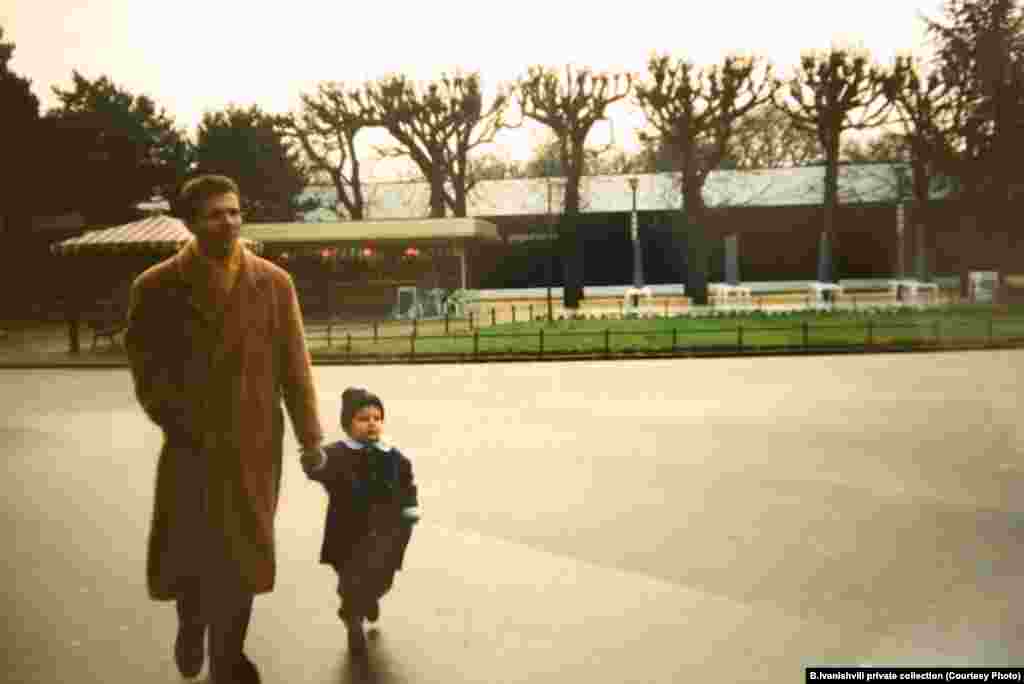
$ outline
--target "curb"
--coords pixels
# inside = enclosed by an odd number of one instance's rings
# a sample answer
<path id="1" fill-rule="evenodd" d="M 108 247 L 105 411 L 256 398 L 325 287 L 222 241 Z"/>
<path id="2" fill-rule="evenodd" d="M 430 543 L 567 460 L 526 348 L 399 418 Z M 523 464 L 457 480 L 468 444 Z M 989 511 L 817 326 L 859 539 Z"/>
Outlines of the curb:
<path id="1" fill-rule="evenodd" d="M 935 353 L 969 351 L 988 351 L 1024 349 L 1024 339 L 1011 342 L 993 343 L 926 345 L 854 345 L 842 347 L 770 347 L 735 349 L 711 348 L 703 350 L 693 348 L 672 351 L 602 352 L 547 352 L 541 355 L 537 352 L 429 355 L 429 354 L 351 357 L 340 355 L 321 355 L 312 357 L 312 366 L 420 365 L 472 363 L 499 363 L 644 360 L 649 359 L 703 359 L 810 356 L 859 355 L 907 353 Z M 63 360 L 57 361 L 27 360 L 23 361 L 0 361 L 0 369 L 30 370 L 35 369 L 93 369 L 104 370 L 129 368 L 127 360 Z"/>
<path id="2" fill-rule="evenodd" d="M 414 358 L 407 354 L 386 357 L 354 358 L 339 357 L 314 359 L 313 366 L 415 365 L 469 363 L 500 363 L 645 360 L 652 359 L 705 359 L 861 355 L 905 353 L 909 354 L 1024 349 L 1024 341 L 1011 343 L 943 345 L 939 347 L 928 345 L 904 346 L 880 346 L 820 347 L 777 349 L 768 348 L 736 350 L 711 349 L 706 351 L 695 350 L 655 352 L 615 352 L 608 354 L 601 352 L 548 352 L 542 355 L 535 352 L 488 354 L 433 355 L 419 354 Z"/>

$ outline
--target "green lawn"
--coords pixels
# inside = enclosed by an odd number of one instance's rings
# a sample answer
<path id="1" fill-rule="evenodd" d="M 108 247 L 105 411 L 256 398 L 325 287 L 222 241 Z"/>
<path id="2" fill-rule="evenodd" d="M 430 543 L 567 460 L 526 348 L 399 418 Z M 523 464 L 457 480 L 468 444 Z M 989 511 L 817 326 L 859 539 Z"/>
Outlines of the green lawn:
<path id="1" fill-rule="evenodd" d="M 311 350 L 318 356 L 421 354 L 502 354 L 635 352 L 679 350 L 809 348 L 873 345 L 937 345 L 972 342 L 1024 340 L 1024 307 L 996 311 L 990 307 L 962 306 L 922 311 L 913 310 L 862 312 L 795 312 L 783 315 L 757 313 L 701 318 L 684 317 L 616 320 L 572 320 L 507 323 L 470 330 L 466 321 L 450 321 L 446 335 L 443 321 L 418 322 L 414 338 L 410 322 L 379 324 L 375 340 L 369 327 L 334 334 L 329 348 L 324 337 L 310 334 Z"/>

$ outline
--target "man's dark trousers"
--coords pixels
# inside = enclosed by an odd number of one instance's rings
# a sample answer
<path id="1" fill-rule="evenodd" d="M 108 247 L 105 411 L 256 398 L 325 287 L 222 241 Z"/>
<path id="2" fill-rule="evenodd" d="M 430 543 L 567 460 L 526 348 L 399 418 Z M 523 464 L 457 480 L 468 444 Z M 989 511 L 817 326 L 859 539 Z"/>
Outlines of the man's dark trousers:
<path id="1" fill-rule="evenodd" d="M 209 604 L 204 612 L 201 608 L 201 585 L 197 580 L 189 583 L 177 601 L 177 609 L 180 625 L 190 630 L 204 630 L 208 632 L 210 679 L 216 684 L 232 682 L 235 669 L 242 659 L 244 646 L 253 606 L 253 595 L 234 591 L 211 592 Z"/>

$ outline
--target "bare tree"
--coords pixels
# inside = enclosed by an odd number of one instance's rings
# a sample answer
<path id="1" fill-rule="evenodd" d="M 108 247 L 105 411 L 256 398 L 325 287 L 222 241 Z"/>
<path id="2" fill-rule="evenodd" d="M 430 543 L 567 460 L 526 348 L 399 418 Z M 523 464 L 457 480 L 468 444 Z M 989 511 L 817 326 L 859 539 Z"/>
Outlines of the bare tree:
<path id="1" fill-rule="evenodd" d="M 302 111 L 278 118 L 277 125 L 285 136 L 298 140 L 313 170 L 329 178 L 335 189 L 338 202 L 351 220 L 366 219 L 366 206 L 360 175 L 360 163 L 356 150 L 356 136 L 363 130 L 377 125 L 372 108 L 361 89 L 346 89 L 342 83 L 327 82 L 319 85 L 315 95 L 301 94 Z"/>
<path id="2" fill-rule="evenodd" d="M 870 63 L 868 52 L 833 46 L 829 51 L 814 51 L 803 54 L 799 67 L 788 82 L 789 99 L 775 104 L 790 117 L 797 126 L 815 131 L 825 154 L 824 220 L 819 257 L 817 279 L 821 282 L 833 282 L 836 278 L 832 257 L 832 246 L 835 242 L 834 222 L 838 201 L 838 167 L 841 136 L 844 131 L 874 128 L 885 122 L 891 107 L 883 93 L 886 75 L 882 69 Z"/>
<path id="3" fill-rule="evenodd" d="M 955 154 L 952 133 L 968 116 L 965 99 L 958 95 L 958 83 L 960 76 L 951 74 L 946 78 L 936 69 L 923 76 L 921 65 L 912 56 L 898 56 L 885 85 L 885 95 L 895 108 L 902 131 L 899 137 L 911 169 L 910 188 L 917 215 L 912 219 L 915 226 L 915 271 L 919 279 L 926 280 L 929 276 L 926 261 L 927 220 L 933 179 Z"/>
<path id="4" fill-rule="evenodd" d="M 738 120 L 752 110 L 772 100 L 777 84 L 771 76 L 771 67 L 751 58 L 727 56 L 722 64 L 699 70 L 682 58 L 674 62 L 666 55 L 653 55 L 648 63 L 649 80 L 636 86 L 636 100 L 656 133 L 641 132 L 641 140 L 656 138 L 673 151 L 679 166 L 683 213 L 674 230 L 677 240 L 684 232 L 688 250 L 688 290 L 695 304 L 705 304 L 707 300 L 707 273 L 709 249 L 707 244 L 703 190 L 708 174 L 720 166 L 728 151 Z"/>
<path id="5" fill-rule="evenodd" d="M 532 178 L 564 177 L 566 173 L 561 161 L 561 146 L 558 138 L 552 134 L 546 137 L 533 147 L 531 155 L 524 163 L 522 167 L 523 177 Z"/>
<path id="6" fill-rule="evenodd" d="M 476 156 L 470 163 L 470 173 L 474 181 L 502 180 L 527 177 L 520 164 L 514 160 L 503 159 L 493 153 L 487 153 Z"/>
<path id="7" fill-rule="evenodd" d="M 512 126 L 504 118 L 509 96 L 500 92 L 485 110 L 478 73 L 451 77 L 445 75 L 421 88 L 402 75 L 389 76 L 367 86 L 366 93 L 373 106 L 378 121 L 398 143 L 397 147 L 380 149 L 381 154 L 390 157 L 409 157 L 420 170 L 430 187 L 430 217 L 445 217 L 446 206 L 457 216 L 466 216 L 468 195 L 476 181 L 472 174 L 469 153 L 478 146 L 493 142 L 496 133 L 503 128 Z"/>
<path id="8" fill-rule="evenodd" d="M 640 148 L 632 159 L 633 173 L 678 173 L 681 165 L 677 157 L 677 150 L 670 146 L 662 138 L 648 137 L 640 141 Z"/>
<path id="9" fill-rule="evenodd" d="M 589 176 L 609 176 L 655 172 L 656 169 L 649 169 L 651 160 L 646 153 L 646 148 L 634 153 L 630 153 L 620 147 L 616 146 L 596 156 L 586 162 L 585 174 Z"/>
<path id="10" fill-rule="evenodd" d="M 894 131 L 889 131 L 871 138 L 858 140 L 852 139 L 842 143 L 840 150 L 840 162 L 854 164 L 891 163 L 901 163 L 909 160 L 909 150 L 906 136 L 902 133 Z"/>
<path id="11" fill-rule="evenodd" d="M 648 169 L 648 159 L 644 150 L 631 154 L 617 145 L 612 144 L 596 149 L 588 148 L 584 150 L 583 172 L 580 179 L 587 176 L 614 175 L 653 172 L 655 169 Z M 537 178 L 560 177 L 567 175 L 562 165 L 560 152 L 561 146 L 559 140 L 553 134 L 534 147 L 532 155 L 521 168 L 522 178 Z M 584 201 L 581 193 L 581 202 Z"/>
<path id="12" fill-rule="evenodd" d="M 771 104 L 750 111 L 736 123 L 728 153 L 720 165 L 724 168 L 743 170 L 773 169 L 802 166 L 821 160 L 823 156 L 822 147 L 814 130 L 796 125 L 792 119 Z"/>
<path id="13" fill-rule="evenodd" d="M 479 179 L 474 173 L 474 166 L 469 156 L 471 151 L 482 145 L 492 143 L 497 133 L 502 129 L 519 127 L 507 120 L 505 115 L 510 101 L 509 94 L 501 91 L 484 111 L 479 74 L 475 73 L 466 77 L 453 79 L 450 90 L 453 94 L 453 134 L 451 143 L 445 147 L 446 169 L 448 173 L 452 195 L 448 204 L 456 217 L 467 217 L 467 197 Z M 454 105 L 461 100 L 461 106 Z"/>
<path id="14" fill-rule="evenodd" d="M 608 106 L 627 97 L 633 84 L 631 75 L 594 74 L 589 68 L 575 70 L 567 65 L 564 80 L 559 70 L 537 66 L 529 67 L 527 76 L 518 80 L 516 91 L 523 116 L 544 124 L 554 133 L 558 147 L 558 159 L 565 177 L 562 243 L 565 280 L 563 303 L 566 308 L 576 309 L 583 297 L 583 249 L 576 225 L 580 209 L 580 180 L 585 168 L 587 138 L 596 123 L 605 119 Z"/>

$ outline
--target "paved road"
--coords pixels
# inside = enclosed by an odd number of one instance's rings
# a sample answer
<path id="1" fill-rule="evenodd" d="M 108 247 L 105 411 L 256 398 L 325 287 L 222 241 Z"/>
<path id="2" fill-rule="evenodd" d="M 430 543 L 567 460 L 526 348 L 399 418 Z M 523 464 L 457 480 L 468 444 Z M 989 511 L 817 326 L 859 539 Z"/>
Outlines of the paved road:
<path id="1" fill-rule="evenodd" d="M 333 422 L 347 384 L 365 385 L 383 395 L 390 435 L 415 460 L 424 514 L 395 589 L 385 601 L 369 674 L 349 667 L 329 569 L 316 565 L 325 495 L 288 462 L 278 523 L 279 579 L 275 593 L 258 598 L 248 650 L 269 683 L 408 682 L 796 682 L 804 664 L 1024 664 L 1021 573 L 1024 568 L 1024 428 L 1020 419 L 1024 350 L 923 355 L 430 366 L 317 367 L 324 417 Z M 10 546 L 0 572 L 7 682 L 180 682 L 169 653 L 175 625 L 173 607 L 146 600 L 143 561 L 159 435 L 135 407 L 125 370 L 33 371 L 0 371 L 0 447 L 7 491 L 0 505 L 0 529 Z"/>

